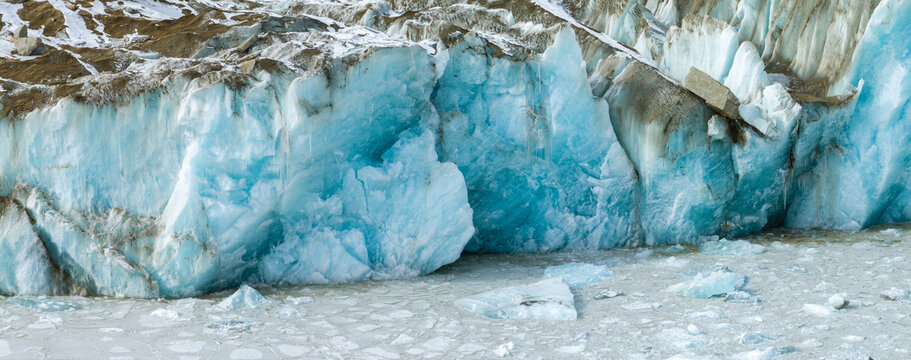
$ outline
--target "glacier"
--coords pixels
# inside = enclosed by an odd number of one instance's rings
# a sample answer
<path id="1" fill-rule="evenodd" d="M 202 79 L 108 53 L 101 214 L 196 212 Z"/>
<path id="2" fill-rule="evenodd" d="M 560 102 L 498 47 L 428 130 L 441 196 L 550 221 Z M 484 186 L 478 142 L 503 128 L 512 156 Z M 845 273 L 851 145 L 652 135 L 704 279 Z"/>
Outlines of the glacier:
<path id="1" fill-rule="evenodd" d="M 911 220 L 911 115 L 911 1 L 902 1 L 588 0 L 571 4 L 548 1 L 347 1 L 251 2 L 247 8 L 226 4 L 184 4 L 188 16 L 170 2 L 123 14 L 133 23 L 121 31 L 105 8 L 92 6 L 77 12 L 59 3 L 62 28 L 56 32 L 33 27 L 22 4 L 0 3 L 4 29 L 27 24 L 26 35 L 45 44 L 34 54 L 20 54 L 6 43 L 18 34 L 0 32 L 0 272 L 0 294 L 37 295 L 75 294 L 154 298 L 186 297 L 244 284 L 293 285 L 410 277 L 431 273 L 467 252 L 520 253 L 705 242 L 719 237 L 736 238 L 778 226 L 854 230 L 878 224 Z M 726 118 L 684 85 L 692 68 L 703 72 L 738 98 L 738 118 Z M 178 24 L 174 34 L 160 24 Z"/>

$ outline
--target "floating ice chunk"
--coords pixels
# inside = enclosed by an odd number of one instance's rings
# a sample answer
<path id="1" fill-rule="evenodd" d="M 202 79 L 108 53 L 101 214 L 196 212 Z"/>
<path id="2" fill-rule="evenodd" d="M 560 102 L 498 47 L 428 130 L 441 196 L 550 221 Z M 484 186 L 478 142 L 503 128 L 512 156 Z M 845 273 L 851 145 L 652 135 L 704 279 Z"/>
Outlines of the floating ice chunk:
<path id="1" fill-rule="evenodd" d="M 814 338 L 803 341 L 801 344 L 797 345 L 802 348 L 815 348 L 822 347 L 823 343 L 819 340 Z"/>
<path id="2" fill-rule="evenodd" d="M 689 264 L 690 260 L 686 259 L 680 259 L 674 256 L 671 256 L 663 261 L 662 264 L 665 266 L 669 267 L 680 268 L 685 266 Z"/>
<path id="3" fill-rule="evenodd" d="M 494 352 L 497 356 L 502 357 L 506 357 L 510 355 L 512 355 L 515 350 L 515 346 L 514 342 L 509 342 L 502 344 L 497 347 L 497 348 Z"/>
<path id="4" fill-rule="evenodd" d="M 727 294 L 728 293 L 741 290 L 745 286 L 746 278 L 744 275 L 722 268 L 711 271 L 701 271 L 696 273 L 691 280 L 676 284 L 668 288 L 668 291 L 677 293 L 682 296 L 700 299 L 706 299 Z"/>
<path id="5" fill-rule="evenodd" d="M 263 356 L 262 352 L 256 349 L 252 349 L 246 348 L 248 349 L 236 349 L 231 352 L 230 357 L 233 360 L 252 360 L 261 359 Z"/>
<path id="6" fill-rule="evenodd" d="M 832 315 L 836 313 L 836 309 L 829 305 L 807 304 L 803 305 L 803 311 L 811 315 L 819 317 L 827 317 Z"/>
<path id="7" fill-rule="evenodd" d="M 314 301 L 312 297 L 307 296 L 295 297 L 289 296 L 286 298 L 286 302 L 293 305 L 301 305 L 311 303 Z"/>
<path id="8" fill-rule="evenodd" d="M 561 353 L 570 354 L 574 354 L 583 352 L 585 349 L 585 345 L 579 344 L 581 345 L 565 346 L 564 346 L 557 348 L 557 351 Z"/>
<path id="9" fill-rule="evenodd" d="M 594 296 L 595 301 L 596 300 L 600 300 L 612 298 L 623 295 L 623 293 L 618 291 L 609 290 L 605 290 Z"/>
<path id="10" fill-rule="evenodd" d="M 850 342 L 859 342 L 865 340 L 865 337 L 856 335 L 848 335 L 843 338 L 843 340 Z"/>
<path id="11" fill-rule="evenodd" d="M 836 294 L 828 298 L 828 304 L 832 306 L 835 309 L 841 309 L 845 307 L 848 303 L 848 301 L 842 296 L 838 294 Z"/>
<path id="12" fill-rule="evenodd" d="M 76 303 L 60 299 L 50 298 L 43 296 L 38 297 L 13 297 L 8 299 L 8 302 L 15 305 L 33 310 L 33 311 L 46 313 L 49 312 L 60 312 L 64 311 L 77 310 L 81 309 L 80 305 Z"/>
<path id="13" fill-rule="evenodd" d="M 217 310 L 226 311 L 247 308 L 251 309 L 258 308 L 269 305 L 271 301 L 259 293 L 258 291 L 247 285 L 242 285 L 235 293 L 223 300 L 213 308 Z"/>
<path id="14" fill-rule="evenodd" d="M 694 334 L 684 329 L 678 328 L 674 328 L 670 329 L 665 329 L 659 332 L 655 336 L 661 341 L 667 343 L 681 349 L 691 349 L 705 346 L 710 343 L 710 339 L 708 336 L 701 334 Z"/>
<path id="15" fill-rule="evenodd" d="M 722 240 L 704 243 L 699 248 L 700 252 L 706 255 L 711 256 L 742 257 L 748 257 L 764 253 L 766 250 L 764 246 L 750 243 L 750 242 L 743 240 L 729 241 L 725 239 L 720 239 Z"/>
<path id="16" fill-rule="evenodd" d="M 493 290 L 456 301 L 456 304 L 479 315 L 494 319 L 538 319 L 561 320 L 575 320 L 577 316 L 573 296 L 567 284 L 562 279 L 549 279 L 536 283 Z"/>
<path id="17" fill-rule="evenodd" d="M 574 288 L 579 287 L 583 287 L 600 283 L 604 279 L 612 275 L 607 266 L 601 265 L 596 265 L 585 263 L 574 263 L 576 262 L 562 265 L 549 267 L 544 270 L 544 278 L 560 278 L 569 286 Z"/>
<path id="18" fill-rule="evenodd" d="M 655 302 L 654 303 L 646 302 L 635 302 L 631 303 L 621 305 L 621 307 L 627 310 L 654 310 L 660 308 L 664 304 Z"/>
<path id="19" fill-rule="evenodd" d="M 756 345 L 775 340 L 774 337 L 761 332 L 754 332 L 750 333 L 746 333 L 742 334 L 738 342 L 743 345 Z"/>
<path id="20" fill-rule="evenodd" d="M 686 353 L 682 354 L 678 354 L 671 357 L 666 360 L 705 360 L 712 359 L 711 357 L 707 356 L 700 356 L 695 354 L 689 353 Z"/>
<path id="21" fill-rule="evenodd" d="M 792 346 L 785 346 L 783 347 L 771 347 L 763 349 L 759 349 L 735 355 L 733 358 L 747 360 L 769 360 L 777 358 L 779 356 L 793 353 L 798 350 Z"/>
<path id="22" fill-rule="evenodd" d="M 881 293 L 881 297 L 887 300 L 894 301 L 907 300 L 911 300 L 911 290 L 904 289 L 900 289 L 893 287 Z"/>
<path id="23" fill-rule="evenodd" d="M 763 301 L 760 298 L 754 297 L 749 293 L 744 291 L 736 291 L 727 293 L 725 297 L 725 301 L 729 302 L 738 303 L 759 303 Z"/>
<path id="24" fill-rule="evenodd" d="M 227 332 L 237 332 L 241 333 L 250 331 L 253 325 L 252 323 L 244 319 L 227 319 L 215 318 L 214 320 L 206 324 L 206 328 L 213 330 Z"/>

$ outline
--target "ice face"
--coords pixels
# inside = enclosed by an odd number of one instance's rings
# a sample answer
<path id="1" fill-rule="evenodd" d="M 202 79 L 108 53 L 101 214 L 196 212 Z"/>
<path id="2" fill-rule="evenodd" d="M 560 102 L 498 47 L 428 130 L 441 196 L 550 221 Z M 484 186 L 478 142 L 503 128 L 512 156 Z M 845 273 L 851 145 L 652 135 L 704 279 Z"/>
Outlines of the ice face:
<path id="1" fill-rule="evenodd" d="M 528 252 L 567 249 L 616 247 L 636 242 L 635 192 L 636 182 L 634 170 L 614 135 L 607 103 L 592 97 L 587 81 L 581 51 L 571 29 L 564 27 L 549 48 L 539 57 L 522 61 L 489 55 L 487 40 L 476 36 L 465 40 L 448 50 L 446 68 L 437 85 L 433 99 L 441 118 L 441 153 L 443 158 L 455 162 L 465 176 L 478 234 L 468 245 L 467 251 L 498 252 Z"/>
<path id="2" fill-rule="evenodd" d="M 139 297 L 172 297 L 193 295 L 250 280 L 284 284 L 348 281 L 424 274 L 456 259 L 474 232 L 465 184 L 455 165 L 438 161 L 435 137 L 427 130 L 435 114 L 429 103 L 434 71 L 426 51 L 414 45 L 375 49 L 356 63 L 310 74 L 263 74 L 249 88 L 231 89 L 227 83 L 173 80 L 166 91 L 147 93 L 123 105 L 99 107 L 67 101 L 12 123 L 2 123 L 15 147 L 2 161 L 3 179 L 18 179 L 22 184 L 4 190 L 34 218 L 34 228 L 10 226 L 2 229 L 23 240 L 40 233 L 50 259 L 69 275 L 70 281 L 92 294 Z M 34 269 L 35 280 L 21 285 L 21 275 L 5 278 L 9 293 L 50 293 L 47 271 L 42 272 L 41 248 L 35 241 L 28 255 L 11 253 L 19 269 Z M 2 221 L 25 224 L 11 212 Z M 43 167 L 59 168 L 58 172 L 39 171 Z M 398 90 L 374 86 L 380 82 Z"/>
<path id="3" fill-rule="evenodd" d="M 31 224 L 28 215 L 23 207 L 9 199 L 0 199 L 0 259 L 0 263 L 15 265 L 0 267 L 0 293 L 11 294 L 30 295 L 51 294 L 55 292 L 56 275 L 48 256 L 47 251 Z"/>
<path id="4" fill-rule="evenodd" d="M 831 227 L 843 229 L 857 229 L 883 222 L 906 221 L 911 218 L 911 199 L 907 174 L 911 164 L 910 139 L 902 135 L 909 124 L 911 81 L 908 52 L 904 50 L 911 34 L 911 24 L 905 20 L 911 12 L 911 3 L 897 1 L 884 1 L 874 11 L 863 37 L 853 56 L 851 69 L 838 83 L 838 87 L 863 86 L 850 119 L 838 133 L 835 147 L 830 148 L 821 156 L 820 163 L 806 177 L 789 211 L 787 225 L 795 227 Z"/>
<path id="5" fill-rule="evenodd" d="M 48 64 L 69 59 L 75 72 L 63 74 L 0 71 L 0 262 L 0 293 L 181 297 L 252 282 L 279 285 L 383 279 L 425 274 L 455 260 L 463 251 L 509 253 L 701 242 L 716 236 L 733 238 L 777 226 L 856 229 L 884 222 L 911 220 L 911 143 L 907 136 L 911 71 L 907 65 L 911 7 L 906 1 L 826 2 L 813 11 L 798 0 L 762 2 L 744 0 L 616 2 L 592 0 L 568 7 L 554 0 L 502 4 L 395 2 L 250 3 L 251 24 L 241 26 L 212 17 L 225 32 L 205 35 L 189 55 L 158 46 L 155 50 L 101 29 L 90 32 L 70 8 L 64 30 L 51 35 L 27 30 L 55 49 L 63 45 L 101 52 L 116 65 L 56 50 L 30 58 L 12 54 L 7 31 L 0 34 L 0 62 L 57 71 Z M 708 94 L 680 86 L 692 67 L 702 71 L 737 98 L 739 117 L 707 107 Z M 136 5 L 155 20 L 179 20 L 181 10 Z M 23 25 L 17 4 L 4 5 L 3 27 Z M 245 12 L 228 2 L 204 5 L 223 13 Z M 723 245 L 717 254 L 749 253 Z"/>
<path id="6" fill-rule="evenodd" d="M 574 298 L 567 284 L 561 279 L 554 278 L 531 284 L 498 289 L 468 297 L 457 301 L 457 305 L 476 314 L 493 319 L 531 319 L 554 320 L 575 320 L 577 316 L 574 304 Z"/>

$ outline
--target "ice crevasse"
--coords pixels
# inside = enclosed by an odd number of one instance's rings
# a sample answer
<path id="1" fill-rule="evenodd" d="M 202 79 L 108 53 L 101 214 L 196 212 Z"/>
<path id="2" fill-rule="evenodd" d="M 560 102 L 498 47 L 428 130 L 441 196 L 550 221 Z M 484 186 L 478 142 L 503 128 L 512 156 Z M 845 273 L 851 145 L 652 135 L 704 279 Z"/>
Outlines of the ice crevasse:
<path id="1" fill-rule="evenodd" d="M 138 40 L 114 32 L 80 33 L 79 17 L 67 17 L 65 33 L 27 32 L 41 39 L 45 47 L 26 57 L 0 45 L 0 110 L 0 294 L 79 294 L 142 297 L 183 297 L 247 283 L 286 285 L 396 278 L 426 274 L 457 259 L 462 252 L 531 252 L 697 242 L 712 236 L 741 236 L 775 226 L 857 229 L 879 223 L 911 220 L 911 150 L 909 137 L 911 98 L 911 1 L 888 0 L 850 4 L 821 0 L 816 12 L 799 1 L 584 1 L 571 7 L 538 0 L 505 4 L 354 1 L 259 4 L 246 11 L 227 5 L 209 10 L 249 20 L 237 21 L 206 16 L 214 32 L 199 31 L 179 47 L 167 46 L 173 37 L 156 32 Z M 726 118 L 685 86 L 692 67 L 701 70 L 737 98 L 739 116 Z M 51 76 L 61 61 L 86 70 L 80 76 Z M 62 44 L 90 49 L 86 53 L 61 50 Z M 161 21 L 148 14 L 132 14 L 140 21 Z M 37 78 L 24 71 L 47 67 Z M 115 62 L 92 56 L 106 51 Z"/>

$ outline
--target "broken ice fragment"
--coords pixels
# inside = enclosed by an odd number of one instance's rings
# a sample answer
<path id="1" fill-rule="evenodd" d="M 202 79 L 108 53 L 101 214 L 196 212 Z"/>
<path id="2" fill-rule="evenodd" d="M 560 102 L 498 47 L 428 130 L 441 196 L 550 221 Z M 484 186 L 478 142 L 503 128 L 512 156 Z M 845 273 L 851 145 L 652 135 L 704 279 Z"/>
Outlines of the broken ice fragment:
<path id="1" fill-rule="evenodd" d="M 671 329 L 664 329 L 655 335 L 662 341 L 681 349 L 691 349 L 704 346 L 710 343 L 710 339 L 708 336 L 700 334 L 694 334 L 686 330 L 679 328 L 675 328 Z"/>
<path id="2" fill-rule="evenodd" d="M 793 353 L 798 350 L 792 346 L 785 346 L 783 347 L 771 347 L 763 349 L 759 349 L 747 352 L 737 354 L 732 358 L 748 360 L 770 360 L 778 357 L 779 356 Z"/>
<path id="3" fill-rule="evenodd" d="M 832 306 L 833 308 L 837 309 L 841 309 L 845 307 L 848 303 L 848 301 L 838 294 L 836 294 L 828 298 L 828 304 Z"/>
<path id="4" fill-rule="evenodd" d="M 745 286 L 746 278 L 744 275 L 722 268 L 711 271 L 701 271 L 695 274 L 691 280 L 682 282 L 669 287 L 668 291 L 677 293 L 686 297 L 701 299 L 706 299 L 727 294 L 728 293 L 741 290 Z"/>
<path id="5" fill-rule="evenodd" d="M 759 303 L 763 301 L 759 298 L 753 297 L 750 293 L 743 291 L 736 291 L 725 294 L 725 301 L 735 303 Z"/>
<path id="6" fill-rule="evenodd" d="M 700 252 L 705 255 L 712 256 L 741 257 L 748 257 L 764 253 L 766 250 L 764 246 L 750 243 L 750 242 L 743 240 L 729 241 L 725 239 L 717 241 L 706 242 L 699 247 Z"/>
<path id="7" fill-rule="evenodd" d="M 7 301 L 11 304 L 30 309 L 36 312 L 59 312 L 73 310 L 78 310 L 82 307 L 78 304 L 73 302 L 58 299 L 48 298 L 44 296 L 38 297 L 12 297 Z"/>
<path id="8" fill-rule="evenodd" d="M 493 290 L 456 301 L 456 304 L 470 311 L 482 316 L 493 319 L 536 319 L 559 320 L 575 320 L 577 316 L 573 296 L 567 284 L 560 279 L 554 278 L 527 285 L 516 286 Z"/>
<path id="9" fill-rule="evenodd" d="M 515 350 L 515 346 L 514 342 L 508 342 L 503 344 L 502 344 L 494 351 L 497 356 L 502 357 L 506 357 L 513 354 L 514 350 Z"/>
<path id="10" fill-rule="evenodd" d="M 263 296 L 258 291 L 247 285 L 242 285 L 235 293 L 223 300 L 214 307 L 214 309 L 224 311 L 234 310 L 246 308 L 250 309 L 259 308 L 269 305 L 271 301 Z"/>
<path id="11" fill-rule="evenodd" d="M 832 315 L 836 313 L 836 309 L 829 305 L 807 304 L 803 305 L 803 311 L 811 315 L 819 317 L 827 317 Z"/>
<path id="12" fill-rule="evenodd" d="M 622 292 L 610 290 L 606 290 L 599 293 L 593 297 L 596 300 L 600 300 L 612 298 L 622 295 Z"/>
<path id="13" fill-rule="evenodd" d="M 232 332 L 249 332 L 252 327 L 252 323 L 243 319 L 223 319 L 217 318 L 210 322 L 206 326 L 206 328 L 217 331 Z"/>
<path id="14" fill-rule="evenodd" d="M 769 335 L 759 332 L 752 333 L 744 333 L 740 338 L 739 343 L 743 345 L 756 345 L 775 340 L 775 338 Z"/>
<path id="15" fill-rule="evenodd" d="M 544 278 L 560 278 L 569 286 L 573 288 L 583 287 L 599 283 L 604 279 L 612 275 L 607 266 L 584 263 L 570 263 L 562 265 L 549 267 L 544 270 Z"/>
<path id="16" fill-rule="evenodd" d="M 907 300 L 911 299 L 911 290 L 901 289 L 893 287 L 892 288 L 881 293 L 881 297 L 887 300 L 894 301 Z"/>

